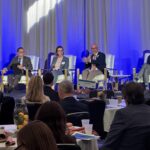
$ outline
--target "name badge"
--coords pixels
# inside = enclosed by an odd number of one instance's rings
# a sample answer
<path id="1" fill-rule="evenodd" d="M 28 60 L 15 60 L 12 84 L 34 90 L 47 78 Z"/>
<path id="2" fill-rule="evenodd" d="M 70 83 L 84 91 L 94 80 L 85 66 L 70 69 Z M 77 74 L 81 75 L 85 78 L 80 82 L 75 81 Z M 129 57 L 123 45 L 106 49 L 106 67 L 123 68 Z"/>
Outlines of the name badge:
<path id="1" fill-rule="evenodd" d="M 62 65 L 66 64 L 64 63 L 66 62 L 62 62 Z"/>

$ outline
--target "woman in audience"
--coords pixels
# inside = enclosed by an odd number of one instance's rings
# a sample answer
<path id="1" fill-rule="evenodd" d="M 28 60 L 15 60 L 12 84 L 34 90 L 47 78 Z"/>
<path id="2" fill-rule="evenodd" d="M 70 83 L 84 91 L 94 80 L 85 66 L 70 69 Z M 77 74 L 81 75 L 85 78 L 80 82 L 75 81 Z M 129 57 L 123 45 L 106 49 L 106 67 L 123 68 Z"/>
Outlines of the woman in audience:
<path id="1" fill-rule="evenodd" d="M 64 74 L 64 69 L 68 69 L 69 67 L 69 60 L 68 58 L 64 56 L 64 50 L 62 46 L 58 46 L 56 49 L 56 56 L 53 58 L 51 66 L 52 66 L 51 70 L 52 68 L 52 73 L 54 76 L 54 84 L 56 83 L 58 76 Z"/>
<path id="2" fill-rule="evenodd" d="M 32 76 L 29 82 L 27 94 L 26 95 L 23 99 L 24 99 L 26 103 L 44 103 L 48 101 L 50 101 L 49 97 L 45 95 L 44 96 L 43 85 L 44 85 L 42 80 L 40 76 Z"/>
<path id="3" fill-rule="evenodd" d="M 56 141 L 56 143 L 76 143 L 74 138 L 70 137 L 69 135 L 65 135 L 66 129 L 66 119 L 65 114 L 63 110 L 60 105 L 56 102 L 46 102 L 48 103 L 44 103 L 40 108 L 37 113 L 35 118 L 36 120 L 40 120 L 47 124 L 48 126 L 51 130 L 52 131 Z"/>
<path id="4" fill-rule="evenodd" d="M 150 129 L 150 108 L 148 105 L 144 104 L 144 91 L 143 87 L 139 84 L 133 82 L 126 84 L 124 88 L 123 89 L 123 95 L 125 99 L 127 106 L 127 107 L 118 110 L 116 113 L 109 132 L 107 136 L 106 140 L 101 150 L 149 150 L 150 148 L 145 147 L 149 145 Z"/>
<path id="5" fill-rule="evenodd" d="M 23 99 L 23 103 L 25 103 L 27 107 L 28 111 L 29 119 L 30 121 L 34 120 L 35 115 L 37 111 L 41 105 L 42 104 L 48 101 L 50 101 L 49 97 L 45 95 L 44 94 L 43 85 L 44 85 L 42 80 L 40 76 L 32 76 L 29 82 L 28 88 L 26 96 L 21 99 Z"/>
<path id="6" fill-rule="evenodd" d="M 47 126 L 47 125 L 40 121 L 33 121 L 24 127 L 19 131 L 17 135 L 17 139 L 18 147 L 17 146 L 16 150 L 57 150 L 57 148 L 55 140 L 51 131 Z"/>

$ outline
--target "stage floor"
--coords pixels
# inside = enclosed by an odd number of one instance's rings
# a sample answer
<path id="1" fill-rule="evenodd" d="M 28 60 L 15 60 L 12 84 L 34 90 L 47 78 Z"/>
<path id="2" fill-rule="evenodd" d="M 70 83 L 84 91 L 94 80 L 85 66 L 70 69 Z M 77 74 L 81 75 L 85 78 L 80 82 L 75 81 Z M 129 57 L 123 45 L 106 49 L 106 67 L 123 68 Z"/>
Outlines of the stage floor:
<path id="1" fill-rule="evenodd" d="M 26 91 L 24 90 L 13 90 L 12 92 L 8 93 L 6 93 L 5 91 L 4 96 L 10 96 L 14 98 L 16 100 L 14 101 L 20 100 L 24 95 L 25 97 Z"/>

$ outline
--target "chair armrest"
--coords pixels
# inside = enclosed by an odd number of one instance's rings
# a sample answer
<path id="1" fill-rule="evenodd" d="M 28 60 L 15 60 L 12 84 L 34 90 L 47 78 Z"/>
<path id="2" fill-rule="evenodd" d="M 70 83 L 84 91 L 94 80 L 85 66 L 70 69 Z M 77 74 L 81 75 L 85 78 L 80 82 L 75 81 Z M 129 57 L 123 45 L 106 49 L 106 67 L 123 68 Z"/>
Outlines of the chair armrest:
<path id="1" fill-rule="evenodd" d="M 110 70 L 117 71 L 117 69 L 113 68 L 107 68 L 105 69 Z"/>

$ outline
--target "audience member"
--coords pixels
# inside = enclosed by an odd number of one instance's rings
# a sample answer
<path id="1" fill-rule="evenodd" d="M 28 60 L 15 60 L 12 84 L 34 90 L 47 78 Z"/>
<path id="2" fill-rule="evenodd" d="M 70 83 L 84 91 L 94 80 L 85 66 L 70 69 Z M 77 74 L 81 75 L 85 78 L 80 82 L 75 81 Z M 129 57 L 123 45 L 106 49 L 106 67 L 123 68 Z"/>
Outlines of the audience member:
<path id="1" fill-rule="evenodd" d="M 19 131 L 17 135 L 17 139 L 18 147 L 15 149 L 22 150 L 57 150 L 57 146 L 55 140 L 51 131 L 43 122 L 39 121 L 33 121 L 24 127 Z"/>
<path id="2" fill-rule="evenodd" d="M 60 103 L 62 107 L 66 113 L 67 114 L 77 112 L 88 112 L 88 106 L 85 104 L 78 102 L 73 96 L 74 90 L 73 85 L 70 81 L 66 80 L 65 80 L 61 82 L 58 87 L 58 92 L 60 99 L 61 97 L 61 101 Z"/>
<path id="3" fill-rule="evenodd" d="M 48 101 L 50 101 L 49 97 L 45 95 L 44 96 L 43 86 L 43 82 L 40 76 L 32 76 L 29 82 L 28 87 L 27 93 L 25 97 L 22 99 L 25 99 L 25 102 L 28 103 L 44 103 Z"/>
<path id="4" fill-rule="evenodd" d="M 2 103 L 3 99 L 3 92 L 0 91 L 0 103 Z"/>
<path id="5" fill-rule="evenodd" d="M 0 105 L 1 105 L 0 112 L 0 123 L 1 125 L 4 124 L 2 125 L 9 124 L 13 124 L 14 123 L 13 116 L 15 104 L 15 101 L 13 97 L 8 96 L 4 96 L 3 99 L 2 103 Z"/>
<path id="6" fill-rule="evenodd" d="M 149 119 L 150 113 L 150 108 L 148 105 L 144 104 L 144 91 L 143 87 L 140 84 L 132 82 L 127 84 L 126 84 L 124 88 L 123 89 L 123 95 L 125 99 L 127 105 L 128 106 L 124 108 L 117 111 L 116 113 L 109 132 L 105 142 L 102 148 L 102 150 L 146 150 L 146 141 L 149 140 L 150 132 L 150 117 Z"/>
<path id="7" fill-rule="evenodd" d="M 59 104 L 55 102 L 48 102 L 44 104 L 43 104 L 38 111 L 35 118 L 36 120 L 40 120 L 47 124 L 49 128 L 50 128 L 53 133 L 54 136 L 57 143 L 75 143 L 75 140 L 71 137 L 67 135 L 65 135 L 66 129 L 66 119 L 65 114 L 63 110 Z"/>
<path id="8" fill-rule="evenodd" d="M 59 97 L 57 92 L 52 89 L 54 77 L 52 73 L 48 72 L 46 74 L 45 73 L 43 77 L 44 85 L 44 94 L 49 97 L 52 101 L 59 101 Z"/>

